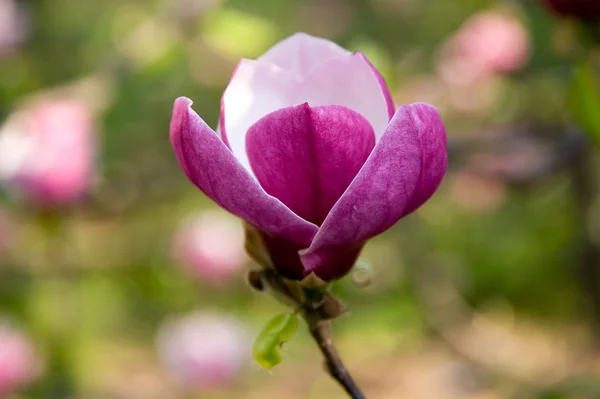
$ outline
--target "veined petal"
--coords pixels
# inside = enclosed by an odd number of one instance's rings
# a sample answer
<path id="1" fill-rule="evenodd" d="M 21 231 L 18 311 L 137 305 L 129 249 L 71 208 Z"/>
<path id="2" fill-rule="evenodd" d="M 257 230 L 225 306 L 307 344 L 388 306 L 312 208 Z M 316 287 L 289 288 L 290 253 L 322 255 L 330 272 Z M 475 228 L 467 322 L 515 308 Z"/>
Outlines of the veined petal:
<path id="1" fill-rule="evenodd" d="M 422 205 L 436 192 L 445 174 L 448 162 L 447 147 L 447 138 L 445 129 L 442 121 L 437 109 L 430 105 L 421 103 L 411 105 L 411 112 L 413 120 L 420 134 L 420 142 L 422 158 L 421 163 L 420 183 L 411 201 L 404 211 L 403 216 L 407 215 L 418 209 Z"/>
<path id="2" fill-rule="evenodd" d="M 375 138 L 372 127 L 362 115 L 346 107 L 333 105 L 312 108 L 305 103 L 298 106 L 286 108 L 269 114 L 252 126 L 247 135 L 247 150 L 251 166 L 258 180 L 266 192 L 280 200 L 299 216 L 318 225 L 322 223 L 332 207 L 350 184 L 368 157 L 375 144 Z"/>
<path id="3" fill-rule="evenodd" d="M 437 109 L 427 104 L 415 104 L 402 107 L 397 111 L 381 139 L 356 177 L 328 215 L 308 250 L 300 251 L 301 258 L 307 273 L 313 272 L 326 281 L 343 275 L 352 267 L 353 256 L 366 240 L 386 230 L 404 216 L 416 209 L 434 193 L 441 181 L 446 169 L 447 159 L 445 130 Z"/>
<path id="4" fill-rule="evenodd" d="M 318 229 L 315 225 L 304 220 L 295 214 L 280 201 L 266 193 L 258 183 L 242 166 L 213 130 L 191 109 L 192 100 L 182 97 L 175 101 L 170 129 L 171 142 L 178 160 L 187 177 L 201 190 L 223 208 L 243 219 L 263 231 L 301 246 L 308 246 Z"/>

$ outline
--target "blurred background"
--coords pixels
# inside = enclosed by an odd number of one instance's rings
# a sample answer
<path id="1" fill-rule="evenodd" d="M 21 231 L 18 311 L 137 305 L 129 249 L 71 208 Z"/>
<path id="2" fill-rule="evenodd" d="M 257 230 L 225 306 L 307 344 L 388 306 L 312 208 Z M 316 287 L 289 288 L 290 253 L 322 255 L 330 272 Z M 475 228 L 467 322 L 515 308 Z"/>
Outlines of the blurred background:
<path id="1" fill-rule="evenodd" d="M 551 11 L 544 1 L 438 0 L 0 0 L 0 398 L 146 399 L 213 398 L 337 399 L 346 396 L 321 370 L 321 357 L 304 328 L 283 348 L 285 361 L 269 373 L 257 367 L 249 356 L 252 341 L 264 324 L 285 307 L 247 287 L 244 276 L 253 266 L 244 253 L 242 223 L 217 208 L 186 180 L 176 161 L 167 135 L 173 100 L 184 95 L 194 99 L 194 110 L 216 128 L 220 97 L 239 58 L 255 58 L 278 41 L 299 30 L 330 39 L 349 49 L 362 51 L 383 74 L 397 103 L 432 102 L 442 112 L 449 136 L 450 170 L 441 188 L 429 203 L 386 233 L 368 243 L 359 268 L 332 288 L 352 313 L 334 322 L 334 331 L 342 356 L 369 398 L 390 399 L 600 398 L 600 209 L 597 172 L 600 102 L 595 85 L 594 27 Z"/>

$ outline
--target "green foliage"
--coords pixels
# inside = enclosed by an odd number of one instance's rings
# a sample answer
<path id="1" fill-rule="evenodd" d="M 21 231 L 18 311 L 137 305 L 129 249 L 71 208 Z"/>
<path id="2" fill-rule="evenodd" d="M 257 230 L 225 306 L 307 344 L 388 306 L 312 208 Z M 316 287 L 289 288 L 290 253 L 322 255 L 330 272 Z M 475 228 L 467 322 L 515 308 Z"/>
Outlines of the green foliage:
<path id="1" fill-rule="evenodd" d="M 600 383 L 596 376 L 582 376 L 565 381 L 554 386 L 550 387 L 543 391 L 538 395 L 538 399 L 558 399 L 581 398 L 598 398 L 600 394 Z"/>
<path id="2" fill-rule="evenodd" d="M 271 369 L 282 361 L 281 347 L 285 342 L 289 341 L 294 334 L 297 328 L 297 317 L 295 313 L 284 313 L 276 316 L 267 323 L 254 342 L 252 353 L 255 360 L 260 366 L 267 369 Z"/>
<path id="3" fill-rule="evenodd" d="M 573 116 L 582 129 L 594 144 L 600 144 L 600 94 L 592 65 L 588 62 L 582 62 L 576 67 L 568 93 L 568 103 Z"/>
<path id="4" fill-rule="evenodd" d="M 594 142 L 600 143 L 600 91 L 591 63 L 581 63 L 570 76 L 573 49 L 568 50 L 569 36 L 537 2 L 514 2 L 528 28 L 532 51 L 528 66 L 513 75 L 499 77 L 484 92 L 499 90 L 498 108 L 492 106 L 483 114 L 452 111 L 454 94 L 430 86 L 439 80 L 437 63 L 444 44 L 468 17 L 497 3 L 490 0 L 372 1 L 287 1 L 275 0 L 183 1 L 161 2 L 154 0 L 109 1 L 41 0 L 26 2 L 32 30 L 25 45 L 13 52 L 0 54 L 0 115 L 2 121 L 28 97 L 97 75 L 106 76 L 111 87 L 87 88 L 86 96 L 97 100 L 98 172 L 90 202 L 60 213 L 65 225 L 56 229 L 56 219 L 35 220 L 31 211 L 11 195 L 0 194 L 0 206 L 16 219 L 17 229 L 10 255 L 0 254 L 0 320 L 9 319 L 35 338 L 46 358 L 47 368 L 27 398 L 50 397 L 53 390 L 69 390 L 53 397 L 143 397 L 141 392 L 130 392 L 133 369 L 157 386 L 166 379 L 155 355 L 155 333 L 163 321 L 172 315 L 205 308 L 229 311 L 251 326 L 280 312 L 281 305 L 244 287 L 242 276 L 222 288 L 205 284 L 174 264 L 169 247 L 176 225 L 188 214 L 214 206 L 187 181 L 173 155 L 168 132 L 173 99 L 184 94 L 194 100 L 194 109 L 213 128 L 218 120 L 219 100 L 239 57 L 256 57 L 271 45 L 297 30 L 330 38 L 345 47 L 365 53 L 383 73 L 397 102 L 429 101 L 441 109 L 451 142 L 485 136 L 491 122 L 558 127 L 570 113 Z M 349 277 L 335 283 L 333 290 L 353 312 L 335 322 L 336 336 L 356 345 L 342 348 L 348 359 L 369 345 L 374 353 L 395 358 L 389 348 L 427 349 L 415 344 L 428 335 L 423 310 L 411 287 L 410 276 L 432 257 L 450 277 L 470 305 L 477 309 L 506 301 L 518 321 L 527 313 L 551 325 L 581 320 L 580 287 L 576 283 L 578 226 L 566 174 L 524 194 L 502 187 L 503 205 L 483 213 L 458 207 L 451 170 L 441 191 L 415 215 L 401 221 L 394 230 L 370 241 L 361 255 L 373 266 L 368 272 L 357 266 L 354 282 L 367 287 L 358 288 Z M 257 363 L 269 370 L 282 361 L 281 347 L 296 331 L 297 316 L 288 312 L 274 317 L 259 335 L 252 350 Z M 260 395 L 260 381 L 239 385 L 256 393 L 226 393 L 226 398 L 286 396 L 277 392 Z M 567 397 L 570 391 L 552 390 L 547 398 Z M 360 374 L 371 362 L 348 364 Z M 213 4 L 194 13 L 190 4 Z M 310 371 L 316 360 L 312 358 L 302 367 Z M 468 93 L 479 101 L 479 87 Z M 180 4 L 186 5 L 182 16 L 176 12 Z M 331 397 L 311 392 L 311 398 Z M 286 380 L 280 389 L 290 389 Z M 563 94 L 568 90 L 568 107 Z"/>

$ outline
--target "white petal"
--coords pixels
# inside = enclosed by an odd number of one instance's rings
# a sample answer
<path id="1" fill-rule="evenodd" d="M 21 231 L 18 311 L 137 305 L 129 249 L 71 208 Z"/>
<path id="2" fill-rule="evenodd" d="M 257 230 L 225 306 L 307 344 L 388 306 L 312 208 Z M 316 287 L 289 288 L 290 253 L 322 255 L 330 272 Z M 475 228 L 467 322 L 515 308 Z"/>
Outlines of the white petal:
<path id="1" fill-rule="evenodd" d="M 312 106 L 333 105 L 341 105 L 359 112 L 370 122 L 378 139 L 384 132 L 389 120 L 388 107 L 385 95 L 381 85 L 368 62 L 360 54 L 353 54 L 326 39 L 317 38 L 299 32 L 276 45 L 256 61 L 244 59 L 240 61 L 223 96 L 221 110 L 220 128 L 223 138 L 241 164 L 253 175 L 246 152 L 245 136 L 250 126 L 266 115 L 282 108 L 294 106 L 307 102 Z"/>
<path id="2" fill-rule="evenodd" d="M 243 59 L 238 65 L 227 88 L 224 93 L 222 101 L 220 125 L 224 139 L 236 157 L 245 168 L 252 173 L 245 149 L 245 137 L 249 127 L 267 114 L 282 108 L 294 105 L 293 93 L 297 91 L 298 81 L 292 76 L 278 66 L 258 61 Z"/>
<path id="3" fill-rule="evenodd" d="M 323 63 L 331 59 L 343 57 L 351 55 L 351 52 L 326 39 L 316 37 L 303 33 L 297 33 L 279 42 L 258 59 L 276 65 L 300 77 L 305 76 L 313 69 Z"/>
<path id="4" fill-rule="evenodd" d="M 368 63 L 358 53 L 345 57 L 332 59 L 318 66 L 305 79 L 300 96 L 303 102 L 307 101 L 311 106 L 332 105 L 342 105 L 360 113 L 370 122 L 374 130 L 377 140 L 381 137 L 388 124 L 389 118 L 387 103 L 381 86 Z"/>

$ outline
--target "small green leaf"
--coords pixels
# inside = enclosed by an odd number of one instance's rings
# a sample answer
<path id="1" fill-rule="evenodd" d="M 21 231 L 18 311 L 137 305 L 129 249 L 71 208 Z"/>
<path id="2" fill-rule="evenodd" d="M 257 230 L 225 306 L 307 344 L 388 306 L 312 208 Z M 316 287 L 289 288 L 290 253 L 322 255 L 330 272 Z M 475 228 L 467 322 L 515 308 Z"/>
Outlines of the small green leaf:
<path id="1" fill-rule="evenodd" d="M 588 63 L 584 62 L 577 66 L 568 93 L 568 101 L 573 117 L 580 126 L 585 134 L 596 144 L 600 144 L 600 95 L 592 66 Z"/>
<path id="2" fill-rule="evenodd" d="M 280 349 L 284 342 L 289 341 L 297 329 L 297 316 L 292 313 L 284 313 L 276 316 L 267 323 L 256 339 L 253 346 L 253 356 L 256 362 L 262 367 L 267 369 L 271 369 L 281 362 L 282 358 Z"/>

